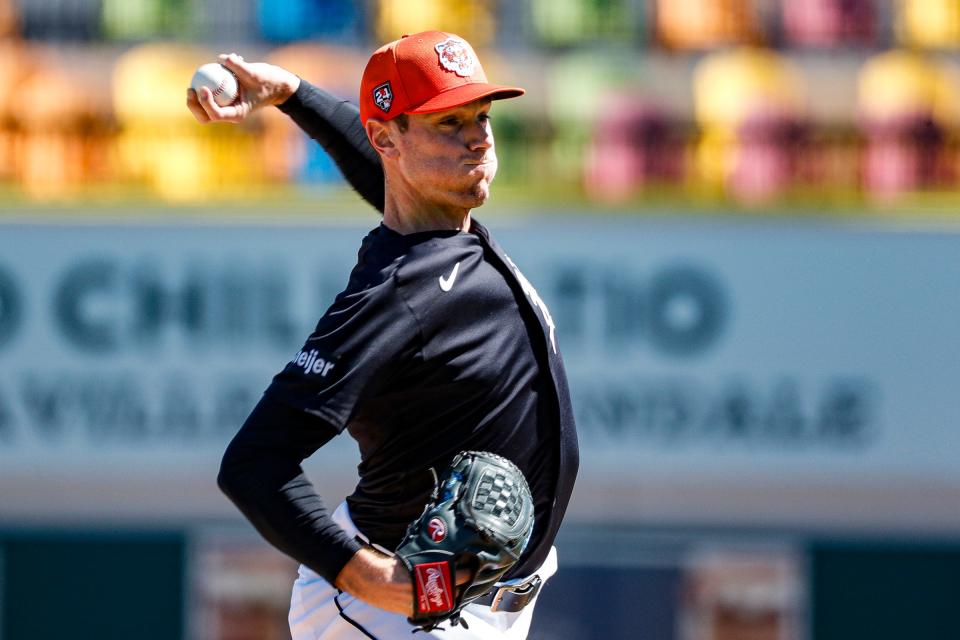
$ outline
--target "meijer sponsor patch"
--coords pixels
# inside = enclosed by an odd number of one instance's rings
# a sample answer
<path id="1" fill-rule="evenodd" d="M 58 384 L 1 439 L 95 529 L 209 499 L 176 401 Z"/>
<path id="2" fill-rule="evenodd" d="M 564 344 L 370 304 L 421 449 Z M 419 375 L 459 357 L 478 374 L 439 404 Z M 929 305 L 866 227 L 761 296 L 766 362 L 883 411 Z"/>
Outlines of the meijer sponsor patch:
<path id="1" fill-rule="evenodd" d="M 323 377 L 327 377 L 336 366 L 335 357 L 324 354 L 315 349 L 303 349 L 297 353 L 290 362 L 290 365 L 302 369 L 305 375 L 313 375 Z"/>

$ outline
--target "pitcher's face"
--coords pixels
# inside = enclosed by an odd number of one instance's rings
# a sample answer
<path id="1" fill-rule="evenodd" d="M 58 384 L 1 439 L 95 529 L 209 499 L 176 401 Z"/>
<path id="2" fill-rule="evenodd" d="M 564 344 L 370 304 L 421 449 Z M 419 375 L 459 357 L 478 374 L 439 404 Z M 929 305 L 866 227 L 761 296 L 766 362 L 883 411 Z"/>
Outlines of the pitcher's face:
<path id="1" fill-rule="evenodd" d="M 437 113 L 408 115 L 408 128 L 395 137 L 398 150 L 397 164 L 402 179 L 418 190 L 427 201 L 443 206 L 473 208 L 482 205 L 489 196 L 490 185 L 496 175 L 497 161 L 489 113 L 492 104 L 488 98 Z"/>

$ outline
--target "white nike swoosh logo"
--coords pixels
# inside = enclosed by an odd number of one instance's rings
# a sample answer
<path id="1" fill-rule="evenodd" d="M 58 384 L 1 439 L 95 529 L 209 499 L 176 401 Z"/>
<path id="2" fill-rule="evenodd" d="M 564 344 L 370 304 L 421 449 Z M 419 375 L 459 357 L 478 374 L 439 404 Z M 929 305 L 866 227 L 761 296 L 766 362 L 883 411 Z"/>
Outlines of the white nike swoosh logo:
<path id="1" fill-rule="evenodd" d="M 458 273 L 460 262 L 457 262 L 449 276 L 445 278 L 441 275 L 438 280 L 439 280 L 440 287 L 444 292 L 450 291 L 453 285 Z"/>

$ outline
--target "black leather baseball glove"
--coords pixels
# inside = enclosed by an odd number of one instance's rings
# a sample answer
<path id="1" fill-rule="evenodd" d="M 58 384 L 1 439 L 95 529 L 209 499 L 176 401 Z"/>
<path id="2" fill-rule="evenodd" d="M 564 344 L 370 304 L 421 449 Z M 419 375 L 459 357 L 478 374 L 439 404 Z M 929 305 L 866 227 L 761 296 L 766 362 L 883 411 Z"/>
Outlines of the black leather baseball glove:
<path id="1" fill-rule="evenodd" d="M 446 620 L 467 625 L 459 616 L 463 607 L 491 590 L 496 582 L 515 564 L 525 549 L 533 530 L 534 514 L 531 492 L 521 471 L 509 460 L 487 452 L 467 451 L 457 455 L 438 481 L 433 494 L 422 515 L 410 525 L 396 553 L 410 571 L 414 582 L 414 613 L 410 623 L 429 631 Z M 458 589 L 455 580 L 458 567 L 471 570 L 472 580 Z"/>

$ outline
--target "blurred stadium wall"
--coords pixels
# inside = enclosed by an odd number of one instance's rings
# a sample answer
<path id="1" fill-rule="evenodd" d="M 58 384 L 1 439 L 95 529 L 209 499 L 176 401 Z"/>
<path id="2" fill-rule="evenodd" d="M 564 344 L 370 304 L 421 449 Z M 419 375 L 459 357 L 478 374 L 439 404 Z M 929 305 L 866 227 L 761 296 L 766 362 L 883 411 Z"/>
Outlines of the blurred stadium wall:
<path id="1" fill-rule="evenodd" d="M 960 6 L 957 0 L 404 0 L 0 0 L 0 422 L 0 640 L 43 640 L 62 637 L 233 640 L 288 638 L 284 622 L 294 566 L 262 542 L 214 486 L 220 453 L 261 393 L 343 284 L 362 234 L 379 221 L 344 185 L 331 161 L 276 110 L 239 126 L 197 126 L 183 104 L 192 69 L 224 50 L 278 63 L 337 94 L 353 98 L 368 51 L 403 32 L 437 27 L 463 34 L 478 47 L 489 76 L 529 88 L 527 96 L 493 110 L 501 167 L 493 200 L 480 213 L 550 306 L 569 368 L 583 451 L 582 472 L 559 546 L 562 569 L 541 597 L 531 639 L 808 640 L 960 637 L 954 601 L 960 561 L 960 445 L 956 422 L 960 373 L 960 228 L 957 224 Z M 330 502 L 350 492 L 359 455 L 345 437 L 317 452 L 307 469 Z"/>

